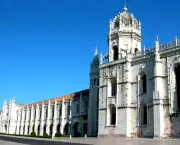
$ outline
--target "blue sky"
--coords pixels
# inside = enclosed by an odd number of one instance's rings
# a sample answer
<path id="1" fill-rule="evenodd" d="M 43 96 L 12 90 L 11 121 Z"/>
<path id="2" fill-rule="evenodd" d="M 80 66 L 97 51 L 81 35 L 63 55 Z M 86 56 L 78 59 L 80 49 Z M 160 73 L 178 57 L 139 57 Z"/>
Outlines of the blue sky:
<path id="1" fill-rule="evenodd" d="M 4 99 L 8 99 L 12 96 L 16 98 L 16 102 L 25 104 L 50 98 L 64 95 L 84 89 L 89 88 L 89 71 L 90 63 L 93 57 L 96 44 L 101 52 L 105 53 L 108 49 L 106 41 L 106 37 L 108 32 L 108 28 L 109 20 L 117 15 L 123 9 L 124 1 L 120 0 L 46 0 L 0 0 L 0 102 L 0 109 Z M 167 1 L 161 0 L 153 0 L 149 1 L 141 0 L 127 0 L 128 10 L 129 12 L 133 13 L 136 18 L 141 21 L 143 28 L 142 32 L 143 36 L 143 45 L 150 47 L 154 45 L 155 38 L 158 33 L 161 44 L 162 43 L 172 41 L 176 36 L 180 36 L 180 21 L 179 17 L 180 11 L 179 7 L 180 1 L 176 0 Z"/>

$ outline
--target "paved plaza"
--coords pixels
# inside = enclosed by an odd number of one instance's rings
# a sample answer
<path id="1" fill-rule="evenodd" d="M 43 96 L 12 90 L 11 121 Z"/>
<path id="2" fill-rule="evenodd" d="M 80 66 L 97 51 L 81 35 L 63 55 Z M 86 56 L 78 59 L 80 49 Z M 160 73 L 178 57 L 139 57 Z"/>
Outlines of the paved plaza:
<path id="1" fill-rule="evenodd" d="M 162 140 L 156 139 L 141 139 L 139 138 L 135 139 L 125 138 L 85 138 L 76 138 L 68 139 L 70 138 L 52 139 L 45 139 L 33 138 L 17 137 L 1 136 L 0 134 L 0 145 L 180 145 L 180 139 L 166 139 Z"/>

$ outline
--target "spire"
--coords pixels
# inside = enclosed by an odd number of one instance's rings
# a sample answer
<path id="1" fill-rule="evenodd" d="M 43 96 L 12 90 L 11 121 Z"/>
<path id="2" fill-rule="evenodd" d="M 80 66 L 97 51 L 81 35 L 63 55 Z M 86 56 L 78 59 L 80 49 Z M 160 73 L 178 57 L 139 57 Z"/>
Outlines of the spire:
<path id="1" fill-rule="evenodd" d="M 158 35 L 157 35 L 155 43 L 155 53 L 158 53 L 159 49 L 159 44 L 160 46 L 159 41 Z"/>
<path id="2" fill-rule="evenodd" d="M 98 49 L 96 45 L 96 47 L 94 56 L 98 55 Z"/>
<path id="3" fill-rule="evenodd" d="M 5 101 L 4 99 L 4 105 L 8 104 L 7 103 L 6 99 Z"/>
<path id="4" fill-rule="evenodd" d="M 124 9 L 125 13 L 128 9 L 127 10 L 126 0 L 125 2 Z"/>
<path id="5" fill-rule="evenodd" d="M 156 41 L 159 41 L 159 38 L 157 34 Z"/>

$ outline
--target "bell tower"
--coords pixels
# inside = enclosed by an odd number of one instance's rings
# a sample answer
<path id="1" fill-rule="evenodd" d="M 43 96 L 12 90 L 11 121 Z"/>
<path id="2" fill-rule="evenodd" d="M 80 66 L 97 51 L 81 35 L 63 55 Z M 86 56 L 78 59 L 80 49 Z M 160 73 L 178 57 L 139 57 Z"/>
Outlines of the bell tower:
<path id="1" fill-rule="evenodd" d="M 98 87 L 99 85 L 99 60 L 98 56 L 97 47 L 94 55 L 93 61 L 90 66 L 90 80 L 89 97 L 88 114 L 88 133 L 87 135 L 92 137 L 96 137 L 98 132 L 98 107 L 99 91 Z"/>
<path id="2" fill-rule="evenodd" d="M 141 33 L 141 23 L 133 16 L 134 15 L 129 13 L 125 3 L 123 12 L 118 14 L 113 20 L 110 20 L 109 34 L 108 38 L 109 48 L 109 62 L 117 60 L 125 57 L 127 53 L 131 53 L 132 55 L 136 55 L 137 53 L 141 51 L 141 38 L 142 40 Z"/>

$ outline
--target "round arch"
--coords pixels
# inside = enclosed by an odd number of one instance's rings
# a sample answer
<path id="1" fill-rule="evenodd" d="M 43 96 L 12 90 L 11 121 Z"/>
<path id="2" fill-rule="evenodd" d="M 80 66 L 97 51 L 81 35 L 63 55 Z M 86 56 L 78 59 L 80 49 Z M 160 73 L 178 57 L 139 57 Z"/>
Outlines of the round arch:
<path id="1" fill-rule="evenodd" d="M 5 123 L 4 130 L 5 128 L 5 132 L 7 135 L 7 125 Z"/>
<path id="2" fill-rule="evenodd" d="M 67 124 L 64 126 L 64 135 L 69 135 L 69 123 L 65 123 Z"/>
<path id="3" fill-rule="evenodd" d="M 73 127 L 74 137 L 80 137 L 81 136 L 79 132 L 79 127 L 80 123 L 76 122 L 73 124 Z"/>
<path id="4" fill-rule="evenodd" d="M 56 133 L 60 133 L 60 127 L 61 127 L 59 123 L 56 128 Z"/>

